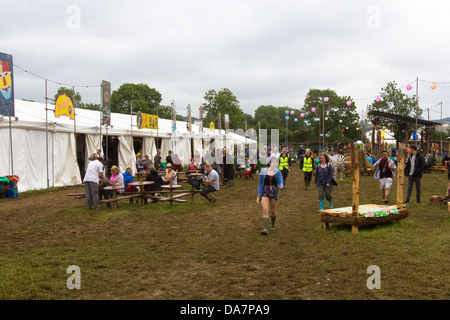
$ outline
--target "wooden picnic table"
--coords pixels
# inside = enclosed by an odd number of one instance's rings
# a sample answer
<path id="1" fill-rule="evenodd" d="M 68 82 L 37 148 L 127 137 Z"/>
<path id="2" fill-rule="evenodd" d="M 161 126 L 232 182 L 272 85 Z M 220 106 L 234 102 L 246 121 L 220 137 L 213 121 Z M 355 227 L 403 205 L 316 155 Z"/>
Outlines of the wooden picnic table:
<path id="1" fill-rule="evenodd" d="M 155 183 L 152 181 L 140 181 L 136 182 L 132 182 L 127 184 L 133 186 L 141 187 L 140 190 L 139 195 L 141 199 L 141 204 L 144 204 L 144 198 L 145 200 L 144 191 L 144 187 L 145 185 L 149 185 Z"/>
<path id="2" fill-rule="evenodd" d="M 113 202 L 114 208 L 115 209 L 117 209 L 118 205 L 117 206 L 117 201 L 120 200 L 117 196 L 117 190 L 125 189 L 125 186 L 116 186 L 114 183 L 112 186 L 108 186 L 104 187 L 104 190 L 113 190 L 113 198 L 111 199 L 101 200 L 100 202 L 102 203 Z"/>
<path id="3" fill-rule="evenodd" d="M 169 190 L 169 197 L 159 199 L 159 201 L 170 201 L 170 206 L 172 209 L 173 202 L 178 202 L 183 203 L 187 202 L 187 200 L 179 199 L 181 197 L 188 195 L 192 194 L 191 193 L 190 191 L 187 193 L 180 193 L 175 196 L 172 194 L 174 193 L 173 191 L 182 187 L 181 185 L 173 185 L 172 182 L 168 185 L 162 185 L 161 187 L 164 191 L 164 189 Z"/>

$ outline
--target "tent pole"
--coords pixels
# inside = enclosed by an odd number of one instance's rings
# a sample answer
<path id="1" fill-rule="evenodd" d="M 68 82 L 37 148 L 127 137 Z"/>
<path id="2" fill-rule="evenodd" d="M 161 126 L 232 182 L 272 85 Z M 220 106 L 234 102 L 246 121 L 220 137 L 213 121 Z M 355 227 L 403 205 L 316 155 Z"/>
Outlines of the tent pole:
<path id="1" fill-rule="evenodd" d="M 45 79 L 45 102 L 46 106 L 45 110 L 46 116 L 46 160 L 47 178 L 47 190 L 49 187 L 49 174 L 48 161 L 49 163 L 48 154 L 48 121 L 47 108 L 48 110 L 47 103 L 48 99 L 47 94 L 47 79 Z"/>
<path id="2" fill-rule="evenodd" d="M 10 169 L 11 175 L 14 175 L 13 164 L 13 153 L 12 136 L 12 124 L 11 115 L 9 118 L 9 125 L 10 143 L 10 162 L 11 166 Z"/>

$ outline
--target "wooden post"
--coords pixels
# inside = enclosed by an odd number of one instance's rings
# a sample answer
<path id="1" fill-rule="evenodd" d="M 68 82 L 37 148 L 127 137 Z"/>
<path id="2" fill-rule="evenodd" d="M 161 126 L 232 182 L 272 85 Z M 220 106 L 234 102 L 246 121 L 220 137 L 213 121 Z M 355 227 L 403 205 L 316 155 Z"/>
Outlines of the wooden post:
<path id="1" fill-rule="evenodd" d="M 403 209 L 403 192 L 404 162 L 404 154 L 403 150 L 399 150 L 398 164 L 397 175 L 397 204 L 396 204 L 399 209 Z"/>
<path id="2" fill-rule="evenodd" d="M 172 190 L 173 185 L 173 181 L 171 178 L 170 183 L 170 200 L 171 198 L 170 203 L 170 208 L 172 208 L 172 206 L 173 200 L 172 202 L 173 196 L 173 188 Z"/>
<path id="3" fill-rule="evenodd" d="M 356 161 L 353 165 L 353 185 L 352 183 L 353 193 L 352 216 L 356 218 L 357 217 L 359 216 L 359 196 L 360 192 L 359 187 L 359 177 L 360 179 L 359 164 L 357 159 L 356 157 Z M 358 233 L 358 227 L 354 225 L 352 225 L 352 233 Z"/>

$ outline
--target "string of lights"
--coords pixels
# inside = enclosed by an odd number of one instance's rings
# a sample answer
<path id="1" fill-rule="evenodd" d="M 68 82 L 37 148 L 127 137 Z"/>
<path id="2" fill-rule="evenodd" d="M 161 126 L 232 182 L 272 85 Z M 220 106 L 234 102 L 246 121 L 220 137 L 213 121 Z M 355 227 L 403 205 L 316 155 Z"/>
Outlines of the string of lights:
<path id="1" fill-rule="evenodd" d="M 89 89 L 87 88 L 101 87 L 101 84 L 93 85 L 84 85 L 70 84 L 57 81 L 49 79 L 29 71 L 26 69 L 19 66 L 15 64 L 13 64 L 14 66 L 15 67 L 25 72 L 25 74 L 29 74 L 40 79 L 45 80 L 49 82 L 57 84 L 60 86 L 73 87 L 75 87 L 80 88 L 78 87 Z"/>

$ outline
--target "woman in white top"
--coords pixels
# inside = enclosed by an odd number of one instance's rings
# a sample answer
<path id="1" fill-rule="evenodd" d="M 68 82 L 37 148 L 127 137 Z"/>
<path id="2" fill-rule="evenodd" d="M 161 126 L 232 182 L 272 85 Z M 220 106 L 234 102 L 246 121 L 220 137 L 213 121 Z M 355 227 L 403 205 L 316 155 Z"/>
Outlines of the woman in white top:
<path id="1" fill-rule="evenodd" d="M 170 184 L 170 182 L 171 180 L 173 185 L 177 185 L 177 173 L 172 168 L 172 164 L 168 163 L 166 166 L 164 181 L 166 184 Z"/>

